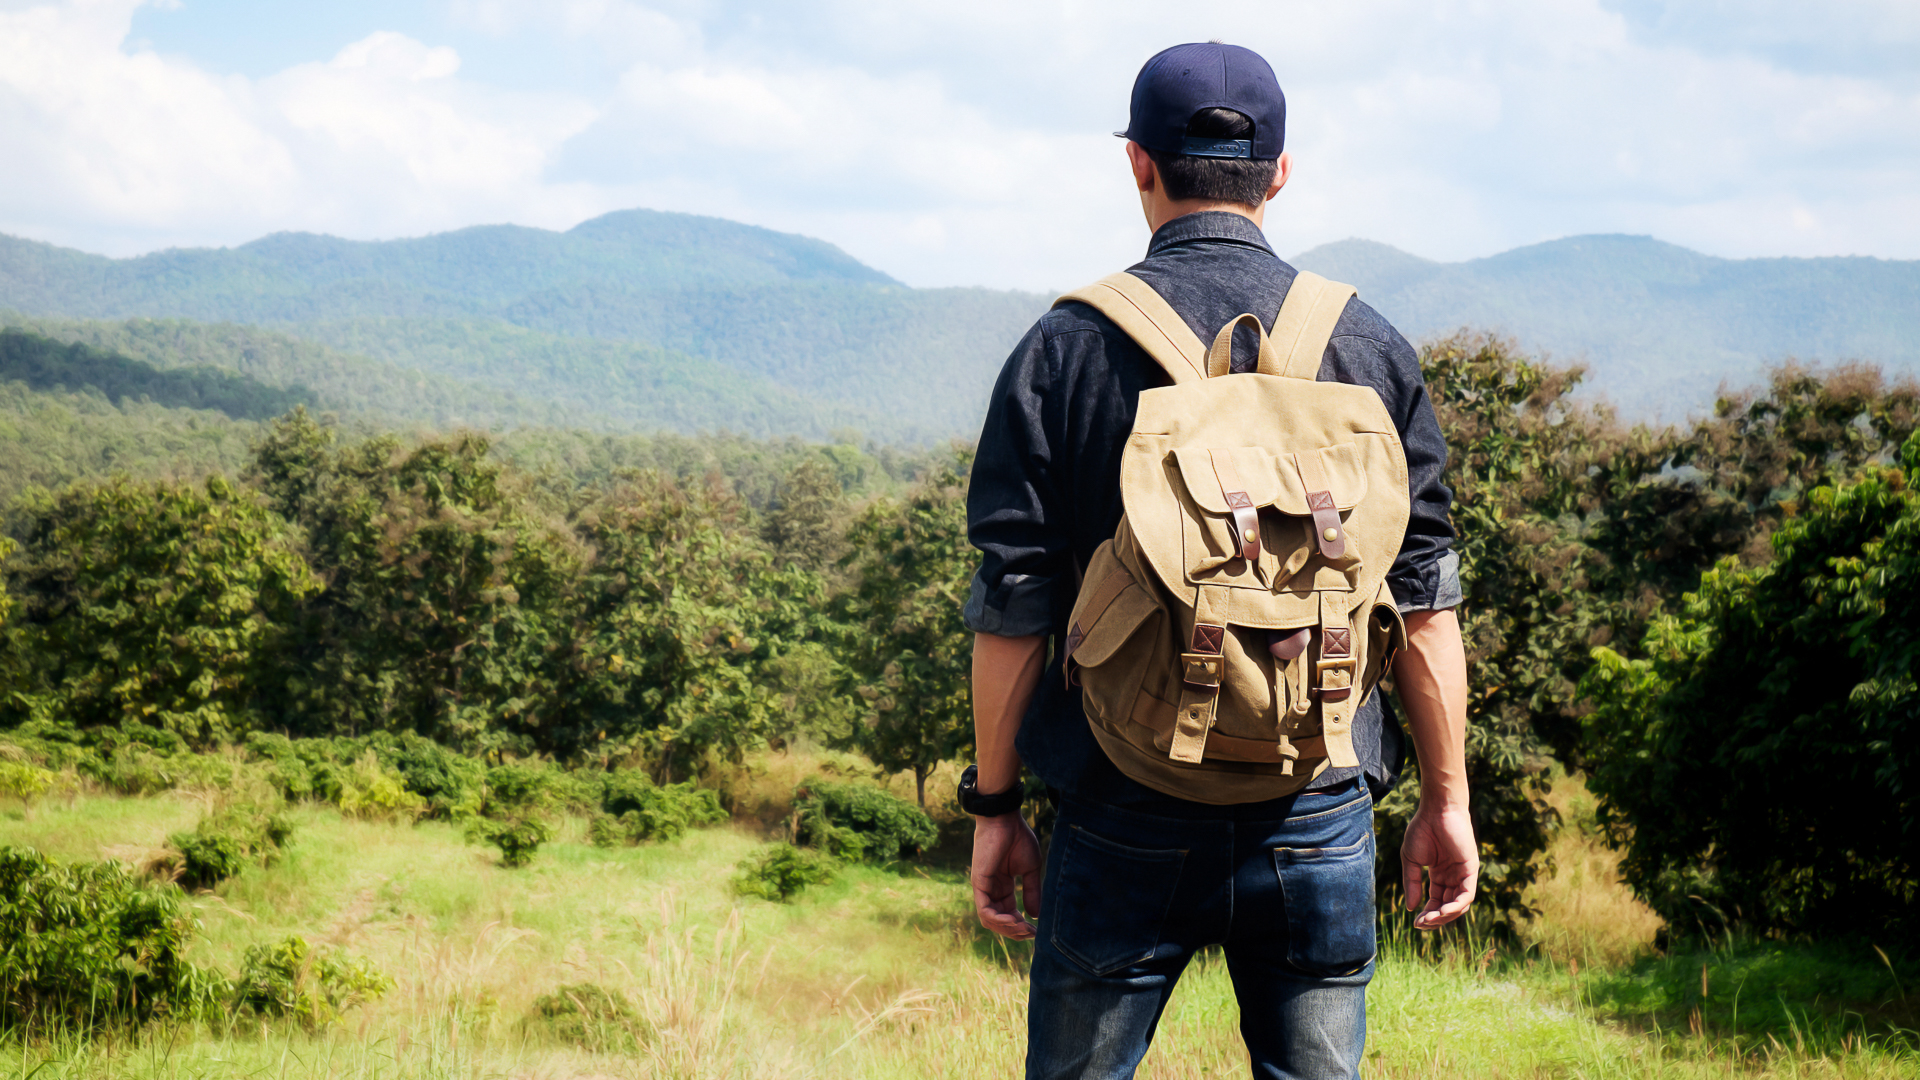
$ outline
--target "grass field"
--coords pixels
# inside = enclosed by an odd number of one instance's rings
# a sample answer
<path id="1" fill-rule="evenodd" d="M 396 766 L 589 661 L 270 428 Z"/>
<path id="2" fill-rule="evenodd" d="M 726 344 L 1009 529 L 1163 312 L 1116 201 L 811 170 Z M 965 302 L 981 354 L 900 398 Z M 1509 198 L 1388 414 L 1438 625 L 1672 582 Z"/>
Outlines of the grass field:
<path id="1" fill-rule="evenodd" d="M 290 855 L 273 868 L 255 868 L 192 901 L 205 930 L 197 960 L 233 968 L 246 946 L 295 934 L 366 957 L 397 981 L 394 991 L 317 1033 L 288 1022 L 217 1034 L 202 1028 L 163 1028 L 118 1041 L 0 1042 L 0 1077 L 742 1077 L 1017 1077 L 1023 1046 L 1023 950 L 975 930 L 959 870 L 937 858 L 890 868 L 854 867 L 786 905 L 736 898 L 727 886 L 735 863 L 764 840 L 752 821 L 696 832 L 670 844 L 604 850 L 587 844 L 583 823 L 569 820 L 529 868 L 508 870 L 446 823 L 411 825 L 347 820 L 329 808 L 299 807 Z M 1906 973 L 1868 948 L 1786 949 L 1749 944 L 1662 958 L 1648 947 L 1658 923 L 1612 880 L 1612 857 L 1579 827 L 1563 829 L 1525 944 L 1486 948 L 1469 934 L 1421 944 L 1390 922 L 1369 1011 L 1368 1076 L 1920 1077 Z M 204 801 L 178 794 L 142 799 L 89 795 L 0 812 L 0 843 L 31 846 L 62 859 L 134 858 L 200 818 Z M 1225 965 L 1203 959 L 1182 983 L 1141 1075 L 1166 1078 L 1246 1075 Z M 623 992 L 636 1004 L 630 1041 L 620 1053 L 588 1053 L 528 1019 L 534 999 L 558 987 L 591 982 Z M 772 756 L 759 772 L 762 789 L 776 789 L 805 764 Z M 777 798 L 755 807 L 771 821 Z"/>

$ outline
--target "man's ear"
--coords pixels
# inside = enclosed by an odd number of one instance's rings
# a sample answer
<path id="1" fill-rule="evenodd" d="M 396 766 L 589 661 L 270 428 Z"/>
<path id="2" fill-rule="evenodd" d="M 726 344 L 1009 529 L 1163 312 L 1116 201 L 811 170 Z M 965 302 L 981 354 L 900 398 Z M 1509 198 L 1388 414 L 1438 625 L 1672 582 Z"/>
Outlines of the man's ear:
<path id="1" fill-rule="evenodd" d="M 1272 200 L 1286 184 L 1291 172 L 1292 159 L 1290 153 L 1284 151 L 1278 159 L 1275 175 L 1266 192 L 1265 199 Z"/>
<path id="2" fill-rule="evenodd" d="M 1138 191 L 1144 195 L 1151 193 L 1158 188 L 1157 170 L 1148 152 L 1137 143 L 1130 140 L 1126 144 L 1126 150 Z"/>

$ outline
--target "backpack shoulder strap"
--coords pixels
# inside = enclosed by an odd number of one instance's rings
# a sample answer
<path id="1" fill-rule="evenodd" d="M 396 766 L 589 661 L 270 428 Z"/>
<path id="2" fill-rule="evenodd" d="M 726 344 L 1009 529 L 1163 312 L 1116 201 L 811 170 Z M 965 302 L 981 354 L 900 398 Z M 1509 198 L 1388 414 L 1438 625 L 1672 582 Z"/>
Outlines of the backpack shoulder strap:
<path id="1" fill-rule="evenodd" d="M 1357 294 L 1353 286 L 1331 281 L 1314 273 L 1302 271 L 1296 276 L 1275 319 L 1271 334 L 1273 353 L 1261 352 L 1259 369 L 1261 374 L 1279 375 L 1311 381 L 1316 378 L 1326 348 L 1349 299 Z"/>
<path id="2" fill-rule="evenodd" d="M 1144 281 L 1124 271 L 1057 298 L 1055 306 L 1068 301 L 1084 302 L 1107 316 L 1148 353 L 1168 374 L 1176 385 L 1201 380 L 1206 374 L 1206 347 L 1172 307 Z"/>

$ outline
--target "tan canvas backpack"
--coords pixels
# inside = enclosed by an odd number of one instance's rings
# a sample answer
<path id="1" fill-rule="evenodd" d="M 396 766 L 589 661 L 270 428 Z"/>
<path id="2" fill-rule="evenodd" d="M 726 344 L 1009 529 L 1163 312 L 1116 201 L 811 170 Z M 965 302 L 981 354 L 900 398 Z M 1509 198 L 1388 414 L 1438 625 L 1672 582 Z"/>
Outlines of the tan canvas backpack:
<path id="1" fill-rule="evenodd" d="M 1324 351 L 1353 288 L 1304 272 L 1296 278 L 1269 334 L 1254 315 L 1242 314 L 1221 330 L 1209 350 L 1147 283 L 1122 272 L 1059 299 L 1085 302 L 1108 316 L 1166 370 L 1174 385 L 1143 391 L 1120 468 L 1124 515 L 1114 538 L 1102 544 L 1085 570 L 1063 649 L 1065 678 L 1082 686 L 1086 714 L 1104 751 L 1126 775 L 1159 792 L 1213 805 L 1257 801 L 1290 794 L 1329 766 L 1355 766 L 1351 720 L 1405 640 L 1404 624 L 1384 581 L 1403 540 L 1411 509 L 1407 468 L 1397 432 L 1378 394 L 1370 387 L 1315 381 Z M 1234 329 L 1246 323 L 1261 330 L 1257 371 L 1229 376 Z"/>

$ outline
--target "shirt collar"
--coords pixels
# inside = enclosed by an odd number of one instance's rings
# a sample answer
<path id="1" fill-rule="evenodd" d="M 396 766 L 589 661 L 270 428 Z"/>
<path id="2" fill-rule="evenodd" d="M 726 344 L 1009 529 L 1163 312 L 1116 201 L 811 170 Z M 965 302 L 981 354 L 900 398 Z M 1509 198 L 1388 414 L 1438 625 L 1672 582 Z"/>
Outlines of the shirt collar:
<path id="1" fill-rule="evenodd" d="M 1263 231 L 1244 215 L 1226 211 L 1200 211 L 1176 218 L 1162 226 L 1152 237 L 1147 254 L 1150 257 L 1176 246 L 1193 242 L 1214 241 L 1243 244 L 1273 255 Z"/>

